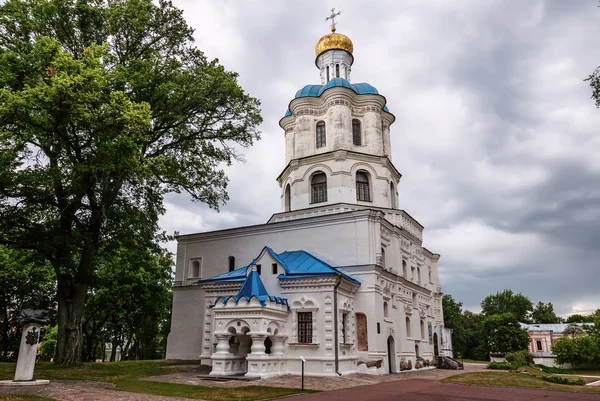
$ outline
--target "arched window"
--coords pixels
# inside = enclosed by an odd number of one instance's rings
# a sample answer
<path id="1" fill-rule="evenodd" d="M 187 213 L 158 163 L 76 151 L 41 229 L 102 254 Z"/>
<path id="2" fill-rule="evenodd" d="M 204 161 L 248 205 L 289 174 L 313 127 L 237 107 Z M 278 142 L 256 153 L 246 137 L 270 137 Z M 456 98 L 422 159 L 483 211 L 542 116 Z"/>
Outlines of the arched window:
<path id="1" fill-rule="evenodd" d="M 398 207 L 397 204 L 397 200 L 395 188 L 393 183 L 391 181 L 390 184 L 390 194 L 391 204 L 391 208 L 395 209 Z"/>
<path id="2" fill-rule="evenodd" d="M 419 351 L 419 347 L 416 343 L 415 345 L 415 352 L 416 358 L 419 358 L 420 356 Z"/>
<path id="3" fill-rule="evenodd" d="M 329 82 L 330 78 L 330 69 L 328 65 L 326 68 L 326 74 L 327 82 Z"/>
<path id="4" fill-rule="evenodd" d="M 228 267 L 230 272 L 234 270 L 235 270 L 235 257 L 231 256 L 229 256 L 228 261 Z"/>
<path id="5" fill-rule="evenodd" d="M 387 318 L 388 318 L 388 304 L 389 303 L 385 302 L 383 304 L 384 317 Z"/>
<path id="6" fill-rule="evenodd" d="M 311 179 L 311 203 L 318 203 L 327 201 L 327 179 L 326 175 L 322 172 L 318 172 L 313 175 Z"/>
<path id="7" fill-rule="evenodd" d="M 406 330 L 407 338 L 411 338 L 411 330 L 410 323 L 410 319 L 407 315 L 406 320 Z"/>
<path id="8" fill-rule="evenodd" d="M 361 146 L 361 125 L 359 120 L 353 118 L 352 122 L 353 142 L 354 146 Z"/>
<path id="9" fill-rule="evenodd" d="M 403 260 L 402 263 L 403 270 L 403 274 L 405 279 L 408 279 L 407 274 L 408 274 L 407 271 L 407 264 L 405 260 Z"/>
<path id="10" fill-rule="evenodd" d="M 370 201 L 370 197 L 369 178 L 366 172 L 361 170 L 356 173 L 356 183 L 357 201 Z"/>
<path id="11" fill-rule="evenodd" d="M 336 78 L 339 78 L 340 76 L 340 71 L 339 64 L 336 64 Z"/>
<path id="12" fill-rule="evenodd" d="M 316 147 L 318 148 L 326 146 L 326 135 L 325 122 L 323 121 L 319 121 L 316 126 Z"/>
<path id="13" fill-rule="evenodd" d="M 420 322 L 421 338 L 421 339 L 425 339 L 425 327 L 424 322 L 422 319 Z"/>
<path id="14" fill-rule="evenodd" d="M 385 252 L 385 248 L 381 247 L 381 255 L 380 266 L 384 268 L 386 267 Z"/>
<path id="15" fill-rule="evenodd" d="M 284 196 L 285 207 L 285 211 L 291 211 L 291 193 L 290 184 L 287 184 L 285 189 Z"/>
<path id="16" fill-rule="evenodd" d="M 200 266 L 200 261 L 198 260 L 193 260 L 191 264 L 191 269 L 189 275 L 190 278 L 199 278 L 201 269 Z"/>

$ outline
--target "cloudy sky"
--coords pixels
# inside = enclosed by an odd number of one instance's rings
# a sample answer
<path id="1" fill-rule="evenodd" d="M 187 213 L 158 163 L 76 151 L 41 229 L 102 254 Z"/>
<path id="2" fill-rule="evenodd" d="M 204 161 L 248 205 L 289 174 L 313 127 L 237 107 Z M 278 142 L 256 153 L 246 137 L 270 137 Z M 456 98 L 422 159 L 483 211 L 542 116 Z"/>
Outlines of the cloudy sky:
<path id="1" fill-rule="evenodd" d="M 397 119 L 392 128 L 393 161 L 403 176 L 399 186 L 400 206 L 425 226 L 424 246 L 441 254 L 440 271 L 443 290 L 475 311 L 484 296 L 508 288 L 537 300 L 552 301 L 558 314 L 584 313 L 600 307 L 600 110 L 596 110 L 586 78 L 600 63 L 600 8 L 595 0 L 519 1 L 442 0 L 339 1 L 338 32 L 349 35 L 355 46 L 352 82 L 370 82 L 384 95 Z M 197 44 L 210 58 L 218 58 L 227 69 L 239 72 L 241 85 L 252 95 L 262 100 L 263 115 L 262 140 L 245 152 L 246 162 L 228 168 L 230 202 L 217 213 L 182 196 L 169 197 L 162 227 L 170 232 L 190 233 L 266 222 L 280 207 L 280 189 L 275 179 L 284 167 L 284 137 L 278 123 L 298 88 L 320 80 L 314 61 L 314 44 L 329 30 L 325 19 L 332 5 L 324 1 L 174 0 L 195 32 Z"/>

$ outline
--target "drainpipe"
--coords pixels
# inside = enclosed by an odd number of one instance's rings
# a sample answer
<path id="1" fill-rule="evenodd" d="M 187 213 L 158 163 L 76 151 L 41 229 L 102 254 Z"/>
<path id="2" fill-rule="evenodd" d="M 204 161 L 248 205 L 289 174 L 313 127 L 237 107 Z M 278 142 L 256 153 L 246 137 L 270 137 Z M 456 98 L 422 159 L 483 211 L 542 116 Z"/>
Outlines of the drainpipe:
<path id="1" fill-rule="evenodd" d="M 337 283 L 335 284 L 333 292 L 334 312 L 334 349 L 335 371 L 339 376 L 343 375 L 339 372 L 339 347 L 338 324 L 338 309 L 337 294 L 337 290 L 341 283 L 341 277 L 338 277 Z"/>

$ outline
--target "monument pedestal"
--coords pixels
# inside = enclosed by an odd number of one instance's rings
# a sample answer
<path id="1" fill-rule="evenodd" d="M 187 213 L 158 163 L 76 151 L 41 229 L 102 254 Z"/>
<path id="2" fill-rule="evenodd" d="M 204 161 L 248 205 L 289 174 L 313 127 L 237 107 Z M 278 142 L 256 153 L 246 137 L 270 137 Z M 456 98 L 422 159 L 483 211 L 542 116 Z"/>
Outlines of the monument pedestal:
<path id="1" fill-rule="evenodd" d="M 49 384 L 49 380 L 34 380 L 33 377 L 37 353 L 38 344 L 40 339 L 40 324 L 33 322 L 31 322 L 24 325 L 20 346 L 15 376 L 14 380 L 10 381 L 11 380 L 0 381 L 0 385 L 5 386 L 25 386 Z"/>

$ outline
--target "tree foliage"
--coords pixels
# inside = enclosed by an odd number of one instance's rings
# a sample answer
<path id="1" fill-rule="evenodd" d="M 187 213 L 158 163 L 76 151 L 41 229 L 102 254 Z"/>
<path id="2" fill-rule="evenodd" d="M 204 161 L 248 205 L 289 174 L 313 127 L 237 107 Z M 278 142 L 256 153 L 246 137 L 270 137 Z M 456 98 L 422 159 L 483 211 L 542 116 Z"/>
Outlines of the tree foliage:
<path id="1" fill-rule="evenodd" d="M 84 324 L 84 358 L 88 360 L 103 359 L 105 355 L 104 345 L 110 343 L 113 350 L 120 349 L 121 359 L 156 359 L 164 357 L 166 349 L 166 337 L 170 323 L 170 317 L 172 277 L 172 256 L 159 249 L 144 248 L 138 249 L 121 248 L 112 252 L 104 258 L 100 258 L 100 265 L 86 304 L 86 320 Z M 111 356 L 114 361 L 115 352 Z"/>
<path id="2" fill-rule="evenodd" d="M 244 92 L 237 82 L 237 75 L 208 59 L 193 44 L 192 31 L 180 12 L 167 0 L 9 0 L 0 6 L 0 190 L 0 243 L 33 249 L 50 263 L 57 277 L 58 324 L 57 363 L 64 366 L 81 363 L 82 337 L 86 296 L 95 279 L 99 251 L 129 236 L 152 238 L 157 231 L 158 216 L 163 212 L 163 196 L 171 192 L 186 192 L 195 200 L 216 208 L 227 200 L 225 175 L 221 167 L 239 158 L 235 148 L 249 146 L 258 138 L 259 102 Z"/>
<path id="3" fill-rule="evenodd" d="M 505 353 L 523 350 L 528 348 L 529 340 L 528 331 L 520 327 L 518 319 L 511 313 L 503 313 L 485 317 L 481 324 L 482 332 L 486 341 L 485 345 L 488 351 L 494 353 Z"/>
<path id="4" fill-rule="evenodd" d="M 556 315 L 553 308 L 553 304 L 549 302 L 545 303 L 540 301 L 533 309 L 531 317 L 533 323 L 541 324 L 545 324 L 560 323 L 564 320 Z"/>
<path id="5" fill-rule="evenodd" d="M 481 341 L 481 333 L 480 324 L 482 320 L 482 316 L 472 312 L 462 310 L 462 303 L 455 301 L 450 294 L 445 294 L 442 298 L 442 302 L 444 318 L 444 325 L 453 330 L 452 337 L 453 348 L 455 355 L 459 355 L 463 358 L 479 360 L 486 360 L 488 357 Z"/>
<path id="6" fill-rule="evenodd" d="M 570 363 L 576 366 L 586 364 L 600 364 L 600 337 L 594 335 L 585 334 L 574 337 L 565 337 L 557 339 L 551 347 L 552 353 L 556 355 L 556 360 L 558 364 Z"/>
<path id="7" fill-rule="evenodd" d="M 54 310 L 55 279 L 53 270 L 44 260 L 40 260 L 34 252 L 21 250 L 15 250 L 0 245 L 0 329 L 1 353 L 4 359 L 15 358 L 18 353 L 22 327 L 17 321 L 16 316 L 21 309 L 26 308 Z"/>
<path id="8" fill-rule="evenodd" d="M 513 314 L 519 322 L 527 323 L 531 321 L 531 314 L 533 310 L 533 305 L 530 299 L 521 293 L 514 294 L 512 290 L 508 289 L 488 296 L 481 302 L 482 313 L 487 316 L 509 313 Z"/>

